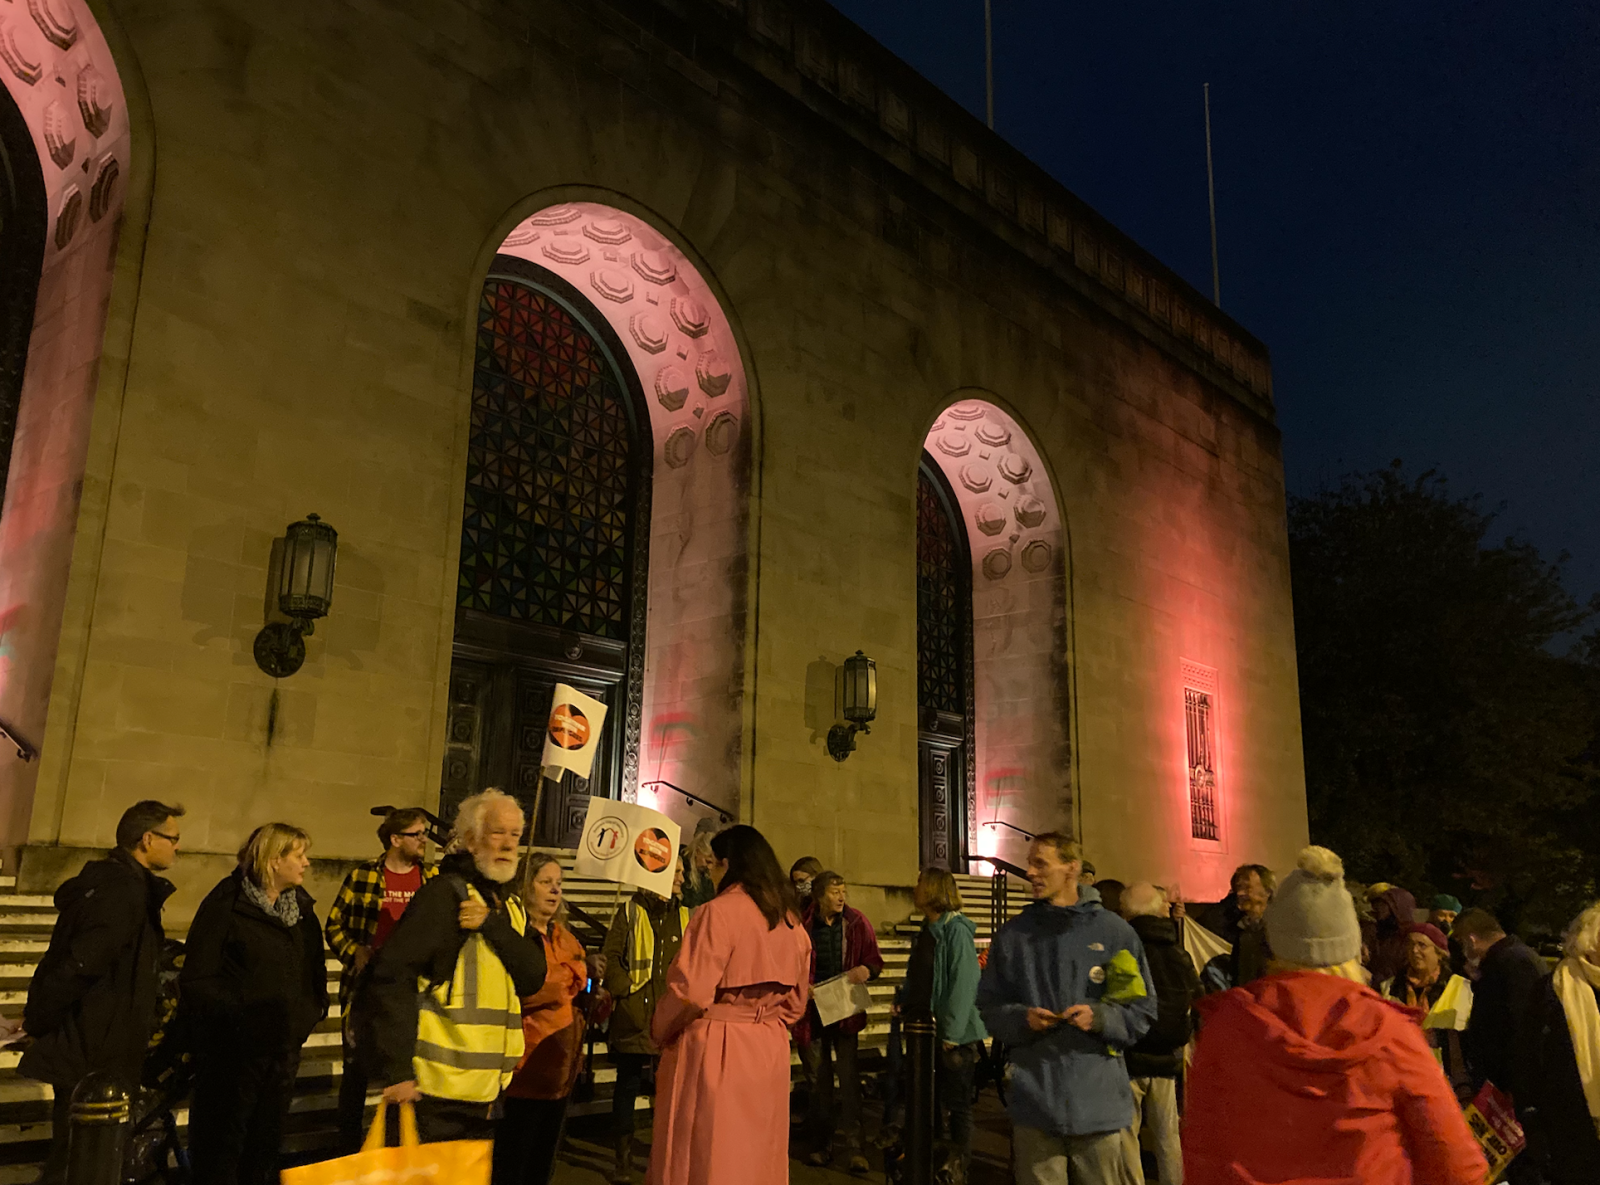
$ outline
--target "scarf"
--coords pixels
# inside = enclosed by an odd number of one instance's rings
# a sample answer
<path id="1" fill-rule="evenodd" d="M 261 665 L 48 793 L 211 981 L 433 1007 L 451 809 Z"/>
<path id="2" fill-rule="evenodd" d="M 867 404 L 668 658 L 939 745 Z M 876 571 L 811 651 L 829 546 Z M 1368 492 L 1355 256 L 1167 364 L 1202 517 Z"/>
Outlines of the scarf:
<path id="1" fill-rule="evenodd" d="M 297 893 L 291 888 L 280 892 L 275 903 L 269 901 L 264 891 L 248 876 L 241 876 L 241 882 L 245 896 L 262 911 L 280 921 L 286 928 L 293 929 L 300 921 L 300 910 Z"/>
<path id="2" fill-rule="evenodd" d="M 1581 957 L 1567 957 L 1560 962 L 1552 977 L 1553 986 L 1564 1012 L 1589 1113 L 1600 1132 L 1600 1008 L 1594 990 L 1600 987 L 1600 967 Z"/>

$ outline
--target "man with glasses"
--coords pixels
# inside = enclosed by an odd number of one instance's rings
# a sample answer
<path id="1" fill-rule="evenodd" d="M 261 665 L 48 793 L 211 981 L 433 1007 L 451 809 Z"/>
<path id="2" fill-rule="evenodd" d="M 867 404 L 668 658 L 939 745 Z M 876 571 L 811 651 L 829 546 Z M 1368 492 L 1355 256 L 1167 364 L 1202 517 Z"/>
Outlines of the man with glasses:
<path id="1" fill-rule="evenodd" d="M 131 1093 L 137 1092 L 147 1047 L 158 1020 L 160 965 L 165 938 L 160 911 L 175 886 L 157 873 L 171 867 L 177 857 L 181 807 L 148 800 L 136 803 L 123 814 L 116 830 L 116 847 L 107 857 L 90 861 L 54 895 L 58 916 L 48 948 L 32 979 L 24 1012 L 24 1029 L 35 1041 L 20 1059 L 20 1074 L 53 1086 L 51 1149 L 40 1182 L 50 1185 L 65 1181 L 71 1096 L 79 1081 L 91 1071 L 112 1072 Z"/>
<path id="2" fill-rule="evenodd" d="M 330 909 L 324 931 L 328 944 L 343 965 L 339 995 L 344 1033 L 344 1062 L 338 1104 L 338 1120 L 341 1142 L 352 1152 L 359 1148 L 363 1133 L 367 1078 L 356 1052 L 350 1014 L 363 974 L 374 953 L 384 944 L 422 884 L 433 876 L 437 869 L 424 861 L 427 828 L 425 812 L 411 807 L 390 812 L 376 831 L 385 854 L 350 869 Z"/>

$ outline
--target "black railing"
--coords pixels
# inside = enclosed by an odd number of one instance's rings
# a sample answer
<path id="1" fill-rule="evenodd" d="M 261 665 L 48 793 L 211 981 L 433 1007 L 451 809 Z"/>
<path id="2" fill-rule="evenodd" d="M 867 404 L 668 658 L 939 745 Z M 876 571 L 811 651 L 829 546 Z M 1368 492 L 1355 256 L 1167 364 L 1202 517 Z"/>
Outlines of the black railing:
<path id="1" fill-rule="evenodd" d="M 990 910 L 991 934 L 998 932 L 1008 919 L 1009 911 L 1009 894 L 1008 873 L 1026 881 L 1027 873 L 1022 868 L 996 857 L 986 856 L 971 856 L 970 861 L 987 863 L 992 867 Z"/>
<path id="2" fill-rule="evenodd" d="M 665 781 L 657 780 L 640 783 L 640 788 L 667 789 L 681 796 L 693 805 L 698 805 L 717 814 L 719 822 L 732 823 L 733 817 L 727 810 L 676 785 Z"/>

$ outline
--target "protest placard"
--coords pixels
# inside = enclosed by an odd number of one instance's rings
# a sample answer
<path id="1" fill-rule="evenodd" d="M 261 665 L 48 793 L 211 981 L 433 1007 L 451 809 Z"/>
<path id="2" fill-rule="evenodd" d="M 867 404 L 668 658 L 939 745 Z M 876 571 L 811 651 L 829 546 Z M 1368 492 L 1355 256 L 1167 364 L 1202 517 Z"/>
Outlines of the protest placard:
<path id="1" fill-rule="evenodd" d="M 680 833 L 679 826 L 663 813 L 635 804 L 595 797 L 590 802 L 573 869 L 578 876 L 609 880 L 653 892 L 670 899 Z"/>

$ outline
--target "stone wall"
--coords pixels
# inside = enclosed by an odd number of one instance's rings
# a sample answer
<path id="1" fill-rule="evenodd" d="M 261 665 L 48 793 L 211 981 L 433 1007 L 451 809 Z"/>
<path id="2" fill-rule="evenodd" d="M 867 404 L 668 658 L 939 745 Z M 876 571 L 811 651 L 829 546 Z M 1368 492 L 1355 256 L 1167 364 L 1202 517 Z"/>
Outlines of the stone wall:
<path id="1" fill-rule="evenodd" d="M 146 83 L 157 169 L 120 425 L 97 425 L 89 473 L 110 495 L 80 515 L 73 564 L 98 575 L 67 628 L 84 636 L 81 687 L 57 688 L 29 836 L 35 844 L 103 844 L 122 805 L 147 794 L 186 802 L 185 846 L 224 854 L 256 823 L 277 816 L 309 826 L 324 857 L 358 856 L 371 846 L 369 805 L 435 800 L 441 757 L 470 384 L 473 311 L 493 254 L 524 217 L 558 202 L 597 201 L 644 220 L 689 257 L 728 316 L 749 380 L 748 642 L 738 684 L 742 817 L 769 831 L 785 861 L 811 852 L 861 886 L 907 884 L 917 865 L 914 505 L 916 461 L 935 416 L 959 392 L 1013 411 L 1051 471 L 1069 555 L 1065 622 L 1077 819 L 1063 815 L 1055 792 L 1025 791 L 1028 823 L 1077 825 L 1103 873 L 1181 879 L 1192 895 L 1217 891 L 1238 859 L 1286 864 L 1306 834 L 1280 458 L 1265 352 L 1187 287 L 824 5 L 753 0 L 472 0 L 428 5 L 327 0 L 96 0 Z M 339 589 L 301 672 L 276 686 L 251 661 L 273 537 L 310 510 L 340 529 Z M 1188 659 L 1219 671 L 1227 831 L 1218 851 L 1187 841 L 1180 664 Z M 835 664 L 860 647 L 879 661 L 879 719 L 846 763 L 826 756 Z"/>

